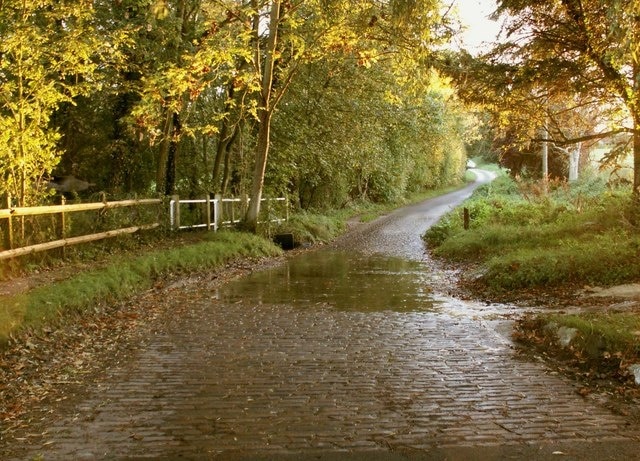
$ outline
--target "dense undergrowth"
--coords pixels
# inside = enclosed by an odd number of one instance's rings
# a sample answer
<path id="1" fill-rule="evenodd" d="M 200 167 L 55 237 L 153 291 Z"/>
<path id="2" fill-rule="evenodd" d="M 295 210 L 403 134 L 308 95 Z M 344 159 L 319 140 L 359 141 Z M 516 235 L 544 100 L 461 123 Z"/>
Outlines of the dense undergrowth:
<path id="1" fill-rule="evenodd" d="M 452 211 L 425 234 L 425 240 L 435 256 L 468 267 L 464 277 L 469 286 L 482 291 L 484 296 L 498 296 L 515 302 L 529 291 L 552 289 L 569 294 L 568 303 L 580 303 L 578 291 L 586 286 L 609 286 L 640 281 L 640 239 L 637 204 L 631 192 L 610 189 L 602 178 L 592 176 L 575 183 L 553 182 L 547 185 L 514 180 L 503 175 L 490 184 L 481 186 L 463 206 L 469 210 L 470 221 L 468 230 L 463 228 L 462 207 Z M 633 378 L 629 366 L 640 361 L 640 326 L 638 313 L 622 309 L 600 308 L 592 303 L 590 311 L 576 314 L 542 313 L 525 316 L 517 325 L 515 338 L 529 345 L 542 348 L 545 354 L 569 359 L 586 373 L 606 373 L 624 382 Z"/>

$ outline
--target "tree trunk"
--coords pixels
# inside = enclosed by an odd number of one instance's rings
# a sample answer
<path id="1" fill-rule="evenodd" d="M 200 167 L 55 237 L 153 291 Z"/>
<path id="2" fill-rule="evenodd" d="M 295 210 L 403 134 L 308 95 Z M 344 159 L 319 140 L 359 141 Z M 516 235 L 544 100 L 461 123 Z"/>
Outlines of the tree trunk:
<path id="1" fill-rule="evenodd" d="M 160 194 L 164 194 L 166 189 L 167 163 L 168 161 L 171 142 L 170 138 L 173 130 L 173 113 L 168 112 L 166 116 L 165 123 L 163 129 L 163 138 L 160 144 L 157 160 L 156 173 L 156 192 Z"/>
<path id="2" fill-rule="evenodd" d="M 179 146 L 181 135 L 181 127 L 180 114 L 174 112 L 172 119 L 172 128 L 167 160 L 165 184 L 165 195 L 168 196 L 173 195 L 175 191 L 176 173 L 177 162 L 179 151 Z"/>
<path id="3" fill-rule="evenodd" d="M 542 180 L 545 185 L 547 183 L 549 174 L 548 169 L 548 133 L 547 128 L 546 123 L 542 129 L 542 139 L 543 139 L 541 148 L 542 164 Z"/>
<path id="4" fill-rule="evenodd" d="M 224 197 L 227 193 L 228 188 L 230 179 L 231 167 L 231 149 L 228 149 L 225 153 L 224 163 L 224 167 L 220 194 Z"/>
<path id="5" fill-rule="evenodd" d="M 568 181 L 574 181 L 578 180 L 579 176 L 579 166 L 581 154 L 581 147 L 582 143 L 578 143 L 573 150 L 569 151 L 569 170 Z"/>
<path id="6" fill-rule="evenodd" d="M 228 175 L 230 164 L 230 152 L 234 143 L 238 136 L 240 130 L 237 123 L 232 129 L 233 130 L 229 135 L 227 126 L 222 126 L 220 140 L 218 144 L 216 154 L 212 176 L 212 186 L 215 193 L 220 193 L 224 194 L 225 185 L 228 181 Z M 224 164 L 224 167 L 222 181 L 219 180 L 220 172 Z"/>
<path id="7" fill-rule="evenodd" d="M 225 104 L 225 112 L 227 115 L 222 121 L 217 145 L 216 154 L 212 171 L 212 185 L 214 193 L 218 193 L 220 189 L 220 184 L 219 177 L 225 155 L 227 154 L 229 146 L 235 136 L 236 128 L 235 126 L 232 133 L 233 134 L 229 135 L 229 115 L 232 109 L 232 103 L 235 91 L 234 90 L 233 83 L 231 83 L 228 88 L 227 95 L 227 101 Z"/>
<path id="8" fill-rule="evenodd" d="M 244 227 L 248 230 L 255 233 L 257 229 L 259 215 L 270 141 L 270 126 L 274 108 L 272 98 L 272 93 L 280 17 L 281 0 L 272 0 L 269 21 L 269 34 L 265 51 L 264 66 L 261 65 L 262 57 L 260 51 L 259 29 L 261 24 L 257 15 L 254 22 L 255 48 L 254 64 L 262 75 L 258 135 L 255 156 L 255 162 L 252 186 L 251 200 L 245 216 Z"/>
<path id="9" fill-rule="evenodd" d="M 220 170 L 222 166 L 228 140 L 227 132 L 228 128 L 228 122 L 225 117 L 222 123 L 219 136 L 219 140 L 217 144 L 211 178 L 212 190 L 215 194 L 219 192 L 220 184 L 219 178 L 220 174 Z"/>
<path id="10" fill-rule="evenodd" d="M 640 113 L 634 115 L 633 149 L 634 167 L 634 178 L 633 189 L 637 202 L 640 197 Z"/>
<path id="11" fill-rule="evenodd" d="M 270 127 L 272 112 L 266 110 L 261 112 L 259 120 L 259 129 L 256 150 L 256 159 L 252 181 L 252 190 L 250 198 L 251 200 L 248 207 L 245 219 L 245 227 L 247 230 L 255 233 L 257 229 L 258 219 L 260 208 L 264 183 L 264 178 L 268 157 L 270 138 Z"/>

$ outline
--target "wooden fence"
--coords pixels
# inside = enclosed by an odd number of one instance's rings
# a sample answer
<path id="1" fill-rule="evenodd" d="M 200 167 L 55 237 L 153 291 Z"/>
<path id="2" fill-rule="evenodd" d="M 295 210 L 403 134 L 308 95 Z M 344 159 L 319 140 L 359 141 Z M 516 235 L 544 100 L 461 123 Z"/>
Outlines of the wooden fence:
<path id="1" fill-rule="evenodd" d="M 0 260 L 22 256 L 48 250 L 65 247 L 155 228 L 161 226 L 159 222 L 132 226 L 86 235 L 70 237 L 66 235 L 66 218 L 69 213 L 85 211 L 105 212 L 106 210 L 127 207 L 136 207 L 163 204 L 162 199 L 138 199 L 109 202 L 105 201 L 85 204 L 65 204 L 63 198 L 63 204 L 59 205 L 31 207 L 10 207 L 0 210 L 0 220 L 6 220 L 4 238 L 6 250 L 0 252 Z M 229 227 L 238 223 L 248 203 L 248 199 L 224 198 L 185 200 L 174 195 L 169 203 L 169 227 L 174 230 L 197 228 L 204 228 L 215 231 L 224 226 Z M 28 216 L 40 216 L 42 215 L 58 215 L 58 234 L 56 240 L 15 248 L 16 239 L 15 232 L 16 223 Z M 288 219 L 288 203 L 285 198 L 264 199 L 266 222 L 280 222 Z M 184 204 L 193 206 L 200 204 L 202 213 L 198 213 L 199 221 L 186 223 L 181 222 L 181 208 Z M 272 202 L 281 204 L 284 208 L 282 217 L 274 218 L 272 214 Z M 24 234 L 24 223 L 22 223 L 22 234 Z"/>
<path id="2" fill-rule="evenodd" d="M 161 199 L 138 199 L 110 202 L 105 201 L 92 203 L 66 204 L 57 205 L 30 207 L 12 207 L 5 209 L 0 209 L 0 219 L 6 219 L 5 245 L 8 249 L 0 252 L 0 260 L 73 245 L 110 238 L 121 235 L 134 233 L 141 230 L 151 229 L 160 226 L 158 222 L 116 229 L 98 233 L 73 237 L 67 237 L 67 231 L 66 218 L 69 213 L 84 211 L 104 211 L 117 208 L 143 206 L 162 203 Z M 14 222 L 19 218 L 31 216 L 53 215 L 58 215 L 59 221 L 57 240 L 17 248 L 13 248 L 15 244 Z"/>

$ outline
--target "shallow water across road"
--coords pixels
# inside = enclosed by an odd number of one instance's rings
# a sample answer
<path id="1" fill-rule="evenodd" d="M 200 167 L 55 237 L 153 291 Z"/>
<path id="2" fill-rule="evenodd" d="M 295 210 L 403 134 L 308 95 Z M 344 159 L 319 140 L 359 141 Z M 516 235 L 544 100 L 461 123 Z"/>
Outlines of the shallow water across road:
<path id="1" fill-rule="evenodd" d="M 322 307 L 335 310 L 369 312 L 386 310 L 402 312 L 419 311 L 432 311 L 437 308 L 438 303 L 431 295 L 430 285 L 427 280 L 429 274 L 427 268 L 420 262 L 385 256 L 366 256 L 335 251 L 317 251 L 291 260 L 279 267 L 259 272 L 224 286 L 217 291 L 216 299 L 226 303 L 286 304 L 293 307 L 307 309 Z"/>

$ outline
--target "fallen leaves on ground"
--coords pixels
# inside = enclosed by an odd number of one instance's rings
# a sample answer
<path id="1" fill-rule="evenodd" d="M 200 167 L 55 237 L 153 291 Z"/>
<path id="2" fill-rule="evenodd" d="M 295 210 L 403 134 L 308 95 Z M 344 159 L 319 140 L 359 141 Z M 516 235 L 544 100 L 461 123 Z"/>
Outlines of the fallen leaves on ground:
<path id="1" fill-rule="evenodd" d="M 38 331 L 25 331 L 13 338 L 0 354 L 0 449 L 12 442 L 28 442 L 38 439 L 42 444 L 46 433 L 43 429 L 45 419 L 54 413 L 59 405 L 69 399 L 79 399 L 97 385 L 108 370 L 129 359 L 144 342 L 150 331 L 163 328 L 163 322 L 175 314 L 175 309 L 168 309 L 167 294 L 178 286 L 207 283 L 212 286 L 242 275 L 266 264 L 274 264 L 276 260 L 260 259 L 238 259 L 217 270 L 189 277 L 164 278 L 164 283 L 125 302 L 95 306 L 92 312 L 83 314 L 70 314 L 60 318 L 56 325 L 45 325 Z"/>

